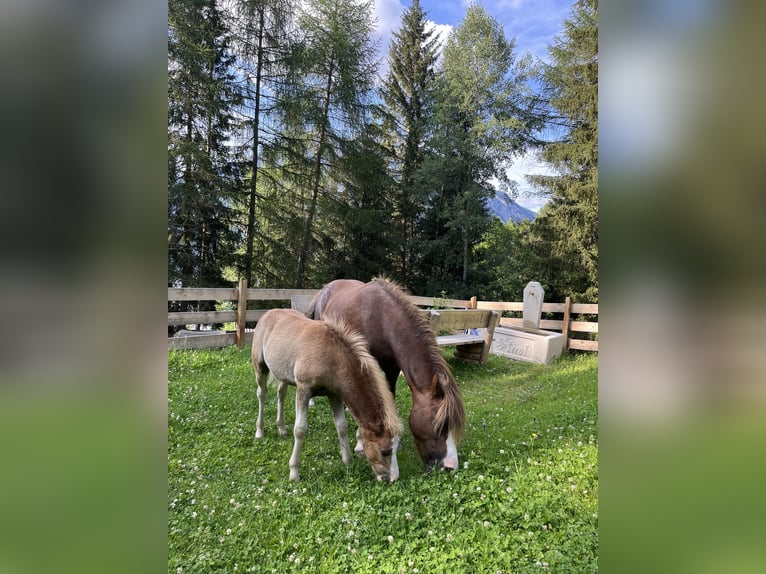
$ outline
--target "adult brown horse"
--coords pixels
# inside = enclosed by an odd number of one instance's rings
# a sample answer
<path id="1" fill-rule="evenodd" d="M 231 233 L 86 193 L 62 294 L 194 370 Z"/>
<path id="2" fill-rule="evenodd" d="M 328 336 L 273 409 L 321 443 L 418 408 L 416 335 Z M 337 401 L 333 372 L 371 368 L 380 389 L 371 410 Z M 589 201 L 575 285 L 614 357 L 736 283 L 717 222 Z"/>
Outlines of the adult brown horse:
<path id="1" fill-rule="evenodd" d="M 277 426 L 280 436 L 288 435 L 284 423 L 283 406 L 288 384 L 296 386 L 296 411 L 294 429 L 294 447 L 289 463 L 291 480 L 299 480 L 300 452 L 307 428 L 308 403 L 312 396 L 328 395 L 340 443 L 342 460 L 347 465 L 351 458 L 343 402 L 347 405 L 358 424 L 364 438 L 365 454 L 378 479 L 392 482 L 398 478 L 396 451 L 402 428 L 393 399 L 386 387 L 386 382 L 378 364 L 369 353 L 365 339 L 340 320 L 312 321 L 297 311 L 286 309 L 273 309 L 265 313 L 258 322 L 253 337 L 252 360 L 258 385 L 259 410 L 256 425 L 256 440 L 264 436 L 264 405 L 269 371 L 279 381 L 278 396 Z"/>
<path id="2" fill-rule="evenodd" d="M 340 317 L 363 335 L 368 342 L 371 354 L 377 359 L 386 377 L 390 391 L 394 394 L 397 377 L 402 372 L 412 393 L 413 403 L 409 418 L 409 424 L 417 450 L 425 465 L 449 469 L 458 469 L 458 458 L 456 444 L 463 432 L 465 424 L 465 412 L 455 380 L 438 347 L 433 330 L 421 310 L 413 304 L 400 287 L 382 278 L 378 278 L 368 283 L 355 280 L 336 280 L 326 284 L 310 303 L 306 313 L 311 318 L 318 319 L 329 316 Z"/>

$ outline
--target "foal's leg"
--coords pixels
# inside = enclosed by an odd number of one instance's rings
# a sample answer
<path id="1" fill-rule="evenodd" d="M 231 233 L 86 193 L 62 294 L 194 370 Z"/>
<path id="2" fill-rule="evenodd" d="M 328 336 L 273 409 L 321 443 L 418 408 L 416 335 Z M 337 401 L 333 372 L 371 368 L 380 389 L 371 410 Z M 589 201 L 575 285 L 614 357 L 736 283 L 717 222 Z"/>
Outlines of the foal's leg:
<path id="1" fill-rule="evenodd" d="M 277 413 L 276 423 L 279 435 L 282 437 L 287 437 L 288 433 L 285 427 L 284 420 L 284 402 L 287 391 L 288 384 L 279 380 L 277 394 L 278 396 Z"/>
<path id="2" fill-rule="evenodd" d="M 300 452 L 301 446 L 307 430 L 307 425 L 308 403 L 310 399 L 310 392 L 302 388 L 298 383 L 296 394 L 296 411 L 294 429 L 294 446 L 292 454 L 289 461 L 290 473 L 290 480 L 299 480 Z"/>
<path id="3" fill-rule="evenodd" d="M 344 464 L 349 464 L 351 456 L 347 430 L 348 426 L 344 410 L 344 405 L 340 398 L 335 395 L 328 395 L 335 425 L 339 439 L 341 456 Z"/>
<path id="4" fill-rule="evenodd" d="M 267 393 L 268 368 L 263 364 L 255 364 L 254 366 L 257 384 L 257 395 L 259 403 L 255 438 L 258 439 L 263 438 L 264 434 L 264 405 Z"/>

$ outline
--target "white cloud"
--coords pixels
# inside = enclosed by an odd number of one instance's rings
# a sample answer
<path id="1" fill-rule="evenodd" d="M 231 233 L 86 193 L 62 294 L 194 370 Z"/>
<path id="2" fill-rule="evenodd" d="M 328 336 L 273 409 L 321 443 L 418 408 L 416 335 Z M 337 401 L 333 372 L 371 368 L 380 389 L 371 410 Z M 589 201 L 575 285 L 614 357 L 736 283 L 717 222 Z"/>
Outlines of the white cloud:
<path id="1" fill-rule="evenodd" d="M 434 28 L 440 39 L 440 49 L 443 49 L 448 37 L 451 33 L 454 28 L 452 25 L 446 24 L 437 24 L 429 19 L 426 23 L 426 30 L 429 31 Z"/>
<path id="2" fill-rule="evenodd" d="M 437 67 L 441 65 L 442 54 L 448 38 L 454 28 L 452 25 L 446 24 L 437 24 L 429 19 L 426 23 L 426 31 L 434 30 L 439 37 L 439 40 L 437 44 L 437 57 L 435 65 Z"/>
<path id="3" fill-rule="evenodd" d="M 399 0 L 374 0 L 373 15 L 377 21 L 376 30 L 378 34 L 383 35 L 390 36 L 392 30 L 396 29 L 400 24 L 401 15 L 404 8 Z"/>

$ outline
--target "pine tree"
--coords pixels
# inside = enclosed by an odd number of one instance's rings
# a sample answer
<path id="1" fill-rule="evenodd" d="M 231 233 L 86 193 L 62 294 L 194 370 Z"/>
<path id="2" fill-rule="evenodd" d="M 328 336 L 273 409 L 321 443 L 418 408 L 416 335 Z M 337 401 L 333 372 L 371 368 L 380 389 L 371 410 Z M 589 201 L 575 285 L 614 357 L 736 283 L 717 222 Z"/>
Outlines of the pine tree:
<path id="1" fill-rule="evenodd" d="M 421 8 L 419 0 L 413 0 L 411 6 L 403 12 L 401 28 L 393 33 L 388 59 L 389 69 L 381 90 L 387 113 L 387 127 L 390 134 L 397 188 L 394 209 L 398 219 L 397 226 L 399 233 L 399 256 L 395 273 L 404 284 L 411 283 L 416 216 L 422 211 L 422 203 L 417 193 L 415 175 L 423 160 L 424 123 L 429 111 L 432 98 L 430 92 L 433 80 L 439 38 L 434 29 L 428 29 L 426 14 Z"/>
<path id="2" fill-rule="evenodd" d="M 545 145 L 541 156 L 555 168 L 556 175 L 534 177 L 530 180 L 552 198 L 536 219 L 532 229 L 536 248 L 546 263 L 541 270 L 548 285 L 557 297 L 571 296 L 578 300 L 597 301 L 598 293 L 598 0 L 578 0 L 574 5 L 571 17 L 564 22 L 564 31 L 549 48 L 551 64 L 543 67 L 539 75 L 544 91 L 544 98 L 551 110 L 551 121 L 565 126 L 562 137 Z"/>
<path id="3" fill-rule="evenodd" d="M 274 112 L 275 100 L 284 79 L 284 68 L 291 41 L 290 33 L 294 15 L 295 0 L 231 0 L 233 26 L 236 33 L 235 44 L 240 57 L 238 61 L 240 80 L 243 85 L 245 98 L 241 112 L 244 117 L 241 128 L 248 152 L 250 164 L 244 206 L 247 215 L 245 231 L 245 253 L 241 264 L 243 277 L 251 284 L 254 264 L 254 250 L 256 239 L 256 206 L 258 198 L 258 181 L 263 150 L 274 142 L 276 136 Z"/>
<path id="4" fill-rule="evenodd" d="M 229 135 L 233 109 L 239 102 L 239 95 L 230 72 L 231 57 L 227 50 L 228 32 L 214 0 L 169 0 L 168 41 L 168 280 L 173 284 L 208 286 L 223 285 L 222 268 L 230 262 L 237 238 L 234 232 L 235 223 L 231 208 L 232 196 L 236 193 L 239 179 L 237 158 L 233 156 L 226 140 Z"/>
<path id="5" fill-rule="evenodd" d="M 303 225 L 295 275 L 295 287 L 303 287 L 311 271 L 309 265 L 317 248 L 316 233 L 321 222 L 320 198 L 343 192 L 338 185 L 340 161 L 343 143 L 356 137 L 365 124 L 369 110 L 367 99 L 372 87 L 375 74 L 374 49 L 372 42 L 373 23 L 370 0 L 311 0 L 302 5 L 299 24 L 303 38 L 296 47 L 290 68 L 287 90 L 281 102 L 285 134 L 282 162 L 290 168 L 289 176 L 297 190 L 305 190 L 305 203 L 303 207 Z M 331 240 L 331 232 L 325 234 L 323 239 Z"/>

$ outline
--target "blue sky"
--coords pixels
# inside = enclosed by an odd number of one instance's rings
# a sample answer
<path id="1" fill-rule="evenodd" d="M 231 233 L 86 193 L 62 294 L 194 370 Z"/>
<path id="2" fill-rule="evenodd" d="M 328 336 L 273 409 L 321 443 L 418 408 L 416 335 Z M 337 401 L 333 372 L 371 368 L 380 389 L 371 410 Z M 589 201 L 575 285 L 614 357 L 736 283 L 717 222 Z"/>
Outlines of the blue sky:
<path id="1" fill-rule="evenodd" d="M 484 0 L 478 3 L 503 26 L 507 39 L 516 38 L 516 53 L 519 58 L 527 53 L 537 58 L 548 60 L 547 47 L 562 30 L 563 21 L 570 16 L 574 0 Z M 468 0 L 421 0 L 420 4 L 429 19 L 444 33 L 461 24 L 465 14 L 465 10 L 472 2 Z M 381 42 L 381 57 L 387 54 L 392 31 L 398 29 L 401 23 L 401 14 L 410 4 L 410 0 L 374 0 L 374 14 L 378 21 L 377 35 Z M 543 205 L 544 201 L 537 197 L 528 197 L 523 193 L 531 188 L 524 178 L 524 174 L 549 173 L 548 167 L 529 154 L 518 159 L 508 170 L 510 177 L 518 182 L 521 192 L 517 202 L 521 205 L 535 211 Z"/>

